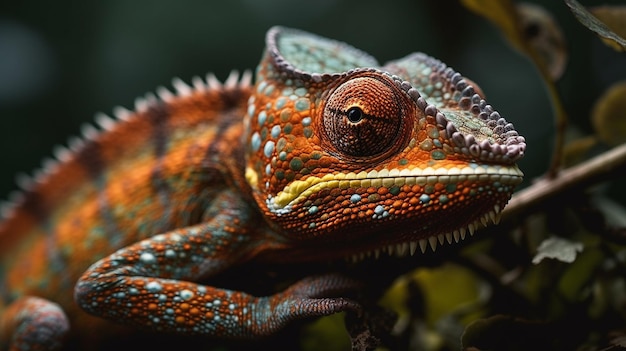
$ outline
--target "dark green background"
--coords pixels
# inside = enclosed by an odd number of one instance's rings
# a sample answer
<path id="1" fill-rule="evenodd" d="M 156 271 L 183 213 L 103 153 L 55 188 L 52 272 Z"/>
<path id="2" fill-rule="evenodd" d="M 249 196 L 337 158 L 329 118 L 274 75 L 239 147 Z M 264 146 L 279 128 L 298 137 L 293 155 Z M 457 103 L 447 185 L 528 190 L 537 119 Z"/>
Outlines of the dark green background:
<path id="1" fill-rule="evenodd" d="M 81 124 L 92 120 L 96 111 L 108 113 L 118 104 L 132 109 L 134 99 L 160 85 L 169 86 L 173 76 L 188 81 L 194 76 L 213 72 L 223 80 L 232 69 L 253 69 L 260 58 L 266 29 L 276 24 L 295 27 L 344 41 L 369 52 L 383 62 L 417 51 L 423 51 L 442 60 L 479 84 L 487 95 L 487 100 L 528 139 L 528 153 L 520 165 L 530 178 L 545 170 L 550 155 L 552 124 L 550 105 L 538 75 L 529 62 L 510 48 L 492 25 L 461 7 L 457 1 L 339 1 L 327 0 L 289 1 L 285 0 L 185 1 L 136 1 L 113 0 L 104 2 L 41 1 L 5 2 L 0 7 L 0 200 L 16 187 L 13 176 L 20 171 L 32 172 L 51 151 L 54 144 L 65 144 L 68 137 L 79 134 Z M 589 133 L 588 115 L 593 102 L 609 84 L 626 77 L 626 62 L 623 56 L 613 52 L 576 21 L 563 3 L 555 0 L 545 2 L 565 30 L 571 53 L 568 71 L 559 85 L 573 123 Z M 584 6 L 600 1 L 583 1 Z"/>

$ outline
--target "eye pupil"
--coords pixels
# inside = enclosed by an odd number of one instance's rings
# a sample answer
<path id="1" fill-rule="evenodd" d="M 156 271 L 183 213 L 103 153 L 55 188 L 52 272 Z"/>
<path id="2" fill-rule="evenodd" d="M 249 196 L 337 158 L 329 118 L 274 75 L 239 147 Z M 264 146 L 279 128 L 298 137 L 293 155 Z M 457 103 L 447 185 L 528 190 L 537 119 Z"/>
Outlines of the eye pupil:
<path id="1" fill-rule="evenodd" d="M 347 113 L 347 117 L 349 121 L 353 123 L 357 123 L 361 121 L 363 119 L 364 115 L 363 111 L 358 107 L 352 107 L 348 109 Z"/>

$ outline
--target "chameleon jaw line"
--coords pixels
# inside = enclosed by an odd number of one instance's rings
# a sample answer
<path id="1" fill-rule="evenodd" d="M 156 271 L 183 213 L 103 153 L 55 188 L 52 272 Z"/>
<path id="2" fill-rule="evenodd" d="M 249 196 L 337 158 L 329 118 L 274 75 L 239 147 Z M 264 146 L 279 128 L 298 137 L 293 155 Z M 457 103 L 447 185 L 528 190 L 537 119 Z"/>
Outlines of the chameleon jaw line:
<path id="1" fill-rule="evenodd" d="M 359 262 L 372 257 L 378 259 L 382 253 L 386 253 L 390 256 L 395 256 L 401 258 L 408 255 L 413 256 L 420 250 L 423 255 L 430 248 L 434 253 L 438 247 L 447 244 L 458 243 L 466 239 L 468 232 L 472 237 L 478 228 L 485 227 L 490 223 L 496 224 L 500 223 L 502 206 L 498 205 L 494 205 L 493 209 L 483 215 L 478 219 L 468 225 L 447 233 L 435 235 L 417 240 L 408 241 L 395 244 L 390 244 L 371 250 L 363 251 L 346 257 L 346 260 L 354 263 Z"/>

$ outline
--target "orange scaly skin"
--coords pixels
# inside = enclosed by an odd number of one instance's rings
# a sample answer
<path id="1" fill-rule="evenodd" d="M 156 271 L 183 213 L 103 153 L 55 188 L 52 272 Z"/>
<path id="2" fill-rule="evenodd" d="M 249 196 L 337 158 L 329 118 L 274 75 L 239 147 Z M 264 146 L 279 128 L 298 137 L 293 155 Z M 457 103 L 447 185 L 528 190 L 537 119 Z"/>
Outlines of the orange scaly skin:
<path id="1" fill-rule="evenodd" d="M 339 296 L 356 286 L 350 279 L 336 275 L 306 277 L 284 291 L 266 297 L 199 283 L 241 264 L 252 263 L 318 262 L 385 252 L 399 256 L 460 239 L 483 223 L 496 219 L 523 175 L 514 164 L 524 153 L 525 141 L 478 93 L 474 85 L 440 62 L 420 53 L 380 66 L 372 57 L 348 45 L 295 30 L 276 27 L 267 32 L 267 49 L 259 67 L 254 88 L 234 74 L 223 86 L 210 75 L 206 83 L 196 79 L 192 88 L 176 80 L 176 96 L 162 88 L 158 97 L 139 102 L 135 112 L 116 110 L 117 122 L 103 115 L 97 119 L 103 131 L 87 128 L 85 139 L 57 152 L 58 163 L 48 166 L 6 213 L 0 228 L 1 271 L 0 347 L 11 345 L 16 350 L 51 349 L 65 337 L 89 340 L 88 329 L 103 334 L 118 332 L 113 325 L 93 316 L 150 330 L 233 338 L 251 338 L 270 334 L 295 319 L 361 310 L 359 303 Z"/>

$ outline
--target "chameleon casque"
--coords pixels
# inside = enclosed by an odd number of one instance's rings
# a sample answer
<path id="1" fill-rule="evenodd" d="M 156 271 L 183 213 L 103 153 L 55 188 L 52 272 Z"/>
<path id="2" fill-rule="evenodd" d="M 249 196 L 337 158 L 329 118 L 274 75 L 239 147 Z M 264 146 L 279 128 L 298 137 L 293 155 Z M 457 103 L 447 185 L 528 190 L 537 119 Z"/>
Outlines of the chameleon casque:
<path id="1" fill-rule="evenodd" d="M 362 308 L 356 301 L 336 295 L 355 282 L 336 273 L 304 278 L 274 295 L 261 296 L 200 283 L 243 264 L 288 264 L 300 262 L 320 262 L 386 254 L 402 256 L 460 240 L 480 226 L 496 220 L 523 175 L 515 163 L 524 155 L 525 139 L 485 101 L 477 86 L 438 60 L 417 52 L 382 66 L 370 55 L 346 44 L 293 29 L 274 27 L 266 35 L 266 48 L 252 86 L 250 73 L 233 74 L 222 84 L 211 74 L 205 81 L 195 78 L 191 86 L 175 79 L 175 94 L 161 87 L 157 95 L 138 100 L 133 112 L 118 107 L 114 119 L 100 114 L 96 119 L 100 128 L 86 127 L 84 137 L 56 150 L 55 156 L 33 180 L 22 180 L 24 191 L 4 208 L 0 232 L 0 327 L 1 347 L 17 350 L 55 349 L 71 338 L 90 340 L 97 334 L 111 333 L 119 323 L 156 331 L 227 338 L 253 338 L 273 333 L 293 320 Z"/>

